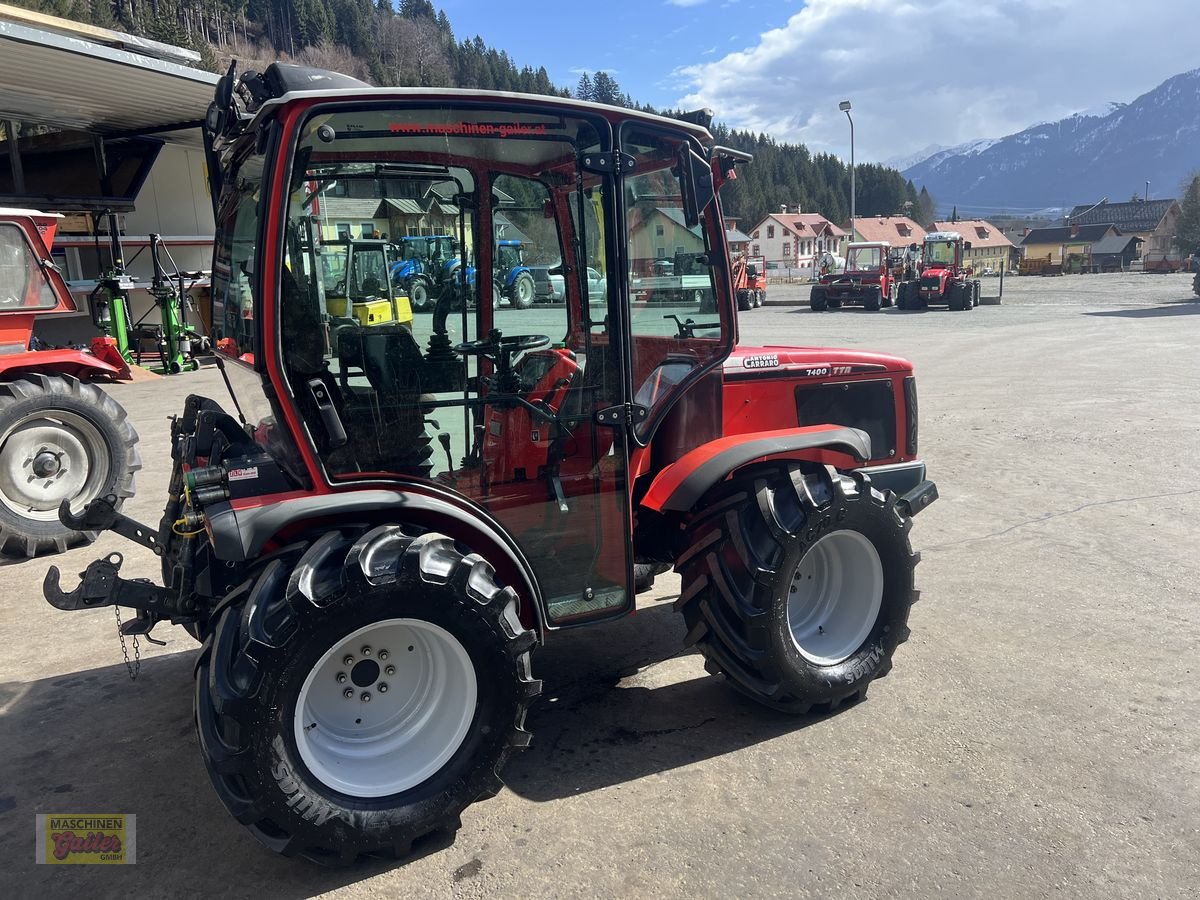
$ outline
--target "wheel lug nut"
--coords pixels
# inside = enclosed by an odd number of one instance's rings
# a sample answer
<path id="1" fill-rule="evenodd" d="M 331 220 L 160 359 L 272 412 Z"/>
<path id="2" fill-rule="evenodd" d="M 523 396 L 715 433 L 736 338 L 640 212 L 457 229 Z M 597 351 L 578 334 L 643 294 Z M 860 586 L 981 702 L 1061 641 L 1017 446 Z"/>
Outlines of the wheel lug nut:
<path id="1" fill-rule="evenodd" d="M 339 672 L 336 677 L 336 681 L 339 683 L 345 683 L 347 680 L 347 675 L 343 672 Z"/>
<path id="2" fill-rule="evenodd" d="M 351 698 L 354 694 L 354 690 L 351 688 L 346 688 L 343 693 L 344 698 Z"/>
<path id="3" fill-rule="evenodd" d="M 395 667 L 390 665 L 384 669 L 386 675 L 391 676 L 395 674 Z"/>
<path id="4" fill-rule="evenodd" d="M 378 659 L 382 661 L 386 661 L 389 657 L 389 652 L 385 649 L 381 649 L 378 653 Z"/>
<path id="5" fill-rule="evenodd" d="M 382 693 L 387 692 L 388 686 L 386 682 L 380 682 L 377 686 L 378 692 Z"/>
<path id="6" fill-rule="evenodd" d="M 365 703 L 370 702 L 371 698 L 371 693 L 364 691 L 360 697 L 360 701 Z"/>
<path id="7" fill-rule="evenodd" d="M 344 665 L 348 666 L 352 666 L 354 663 L 354 657 L 351 655 L 346 655 L 343 660 Z"/>
<path id="8" fill-rule="evenodd" d="M 367 646 L 363 646 L 360 651 L 361 655 L 365 657 L 371 656 L 372 652 L 371 647 Z"/>

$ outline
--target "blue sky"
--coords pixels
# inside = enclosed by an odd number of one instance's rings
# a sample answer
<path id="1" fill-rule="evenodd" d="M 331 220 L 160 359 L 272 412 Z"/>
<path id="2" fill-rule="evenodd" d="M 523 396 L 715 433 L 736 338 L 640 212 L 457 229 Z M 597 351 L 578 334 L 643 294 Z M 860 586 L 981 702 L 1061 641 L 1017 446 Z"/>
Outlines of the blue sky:
<path id="1" fill-rule="evenodd" d="M 1195 49 L 1197 0 L 975 0 L 645 0 L 614 0 L 601 6 L 569 0 L 493 4 L 472 0 L 443 0 L 459 39 L 479 33 L 490 45 L 506 49 L 518 64 L 544 65 L 555 83 L 574 86 L 582 70 L 609 69 L 630 96 L 659 106 L 712 107 L 723 121 L 843 156 L 848 155 L 848 127 L 837 101 L 850 97 L 854 105 L 857 156 L 861 161 L 897 159 L 930 146 L 946 147 L 977 138 L 997 137 L 1114 101 L 1130 101 L 1167 78 L 1200 65 Z"/>

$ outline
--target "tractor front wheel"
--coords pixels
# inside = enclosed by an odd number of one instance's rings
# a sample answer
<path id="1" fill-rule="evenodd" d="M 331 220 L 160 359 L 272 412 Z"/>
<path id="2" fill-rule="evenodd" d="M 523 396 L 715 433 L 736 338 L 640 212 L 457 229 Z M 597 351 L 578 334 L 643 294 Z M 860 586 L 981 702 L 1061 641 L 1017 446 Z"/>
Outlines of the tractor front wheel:
<path id="1" fill-rule="evenodd" d="M 825 291 L 818 287 L 812 287 L 810 294 L 810 310 L 818 312 L 827 310 L 828 303 Z"/>
<path id="2" fill-rule="evenodd" d="M 432 309 L 433 305 L 429 283 L 422 277 L 413 278 L 408 290 L 411 308 L 415 311 L 422 312 Z"/>
<path id="3" fill-rule="evenodd" d="M 761 466 L 713 490 L 686 526 L 690 545 L 675 566 L 683 578 L 679 607 L 687 623 L 687 642 L 698 645 L 711 672 L 725 675 L 736 689 L 765 705 L 790 713 L 803 713 L 815 707 L 828 710 L 864 695 L 871 681 L 889 672 L 894 651 L 908 636 L 907 618 L 917 595 L 913 587 L 915 557 L 907 540 L 912 521 L 899 509 L 894 495 L 874 489 L 868 477 L 841 475 L 831 468 L 817 469 L 794 464 Z"/>
<path id="4" fill-rule="evenodd" d="M 70 500 L 71 510 L 77 513 L 93 498 L 115 495 L 118 508 L 134 494 L 134 472 L 141 468 L 137 436 L 124 409 L 99 388 L 66 375 L 27 374 L 0 385 L 0 552 L 29 558 L 46 551 L 64 552 L 68 547 L 94 541 L 96 533 L 71 530 L 59 522 L 58 509 L 63 500 Z"/>
<path id="5" fill-rule="evenodd" d="M 466 554 L 447 536 L 388 524 L 360 534 L 331 531 L 290 557 L 271 560 L 258 576 L 228 597 L 198 660 L 196 690 L 196 725 L 207 770 L 222 802 L 268 849 L 329 864 L 346 864 L 365 854 L 408 855 L 414 841 L 432 834 L 454 834 L 460 814 L 470 803 L 496 795 L 501 786 L 499 771 L 513 752 L 529 745 L 523 726 L 527 707 L 541 687 L 530 675 L 530 654 L 536 636 L 519 622 L 517 594 L 497 584 L 492 566 L 477 554 Z"/>
<path id="6" fill-rule="evenodd" d="M 867 290 L 863 302 L 865 311 L 879 311 L 882 305 L 882 293 L 880 288 L 876 287 Z"/>

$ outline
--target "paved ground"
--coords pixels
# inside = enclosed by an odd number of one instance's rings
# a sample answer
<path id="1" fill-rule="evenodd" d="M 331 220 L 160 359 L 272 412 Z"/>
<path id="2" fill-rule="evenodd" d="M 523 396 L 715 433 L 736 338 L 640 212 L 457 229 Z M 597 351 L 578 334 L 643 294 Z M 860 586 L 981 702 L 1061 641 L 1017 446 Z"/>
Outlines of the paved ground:
<path id="1" fill-rule="evenodd" d="M 966 313 L 830 312 L 771 307 L 743 315 L 743 341 L 856 345 L 903 353 L 917 364 L 921 394 L 921 446 L 943 498 L 919 517 L 913 536 L 925 559 L 917 574 L 923 594 L 892 676 L 874 687 L 869 700 L 828 719 L 785 719 L 745 703 L 678 649 L 682 629 L 670 609 L 671 577 L 631 620 L 558 638 L 534 659 L 547 693 L 529 718 L 536 745 L 508 769 L 509 791 L 468 811 L 456 844 L 403 866 L 376 864 L 334 873 L 271 857 L 226 815 L 206 782 L 191 726 L 192 641 L 180 630 L 163 628 L 166 648 L 145 647 L 141 677 L 131 685 L 121 663 L 112 611 L 60 614 L 42 603 L 38 586 L 48 561 L 23 562 L 0 569 L 0 868 L 8 896 L 207 895 L 305 897 L 328 891 L 339 896 L 1044 896 L 1195 897 L 1200 880 L 1200 560 L 1200 309 L 1184 276 L 1086 276 L 1007 281 L 1004 305 Z M 35 812 L 136 812 L 139 862 L 133 869 L 35 867 L 31 862 Z M 132 512 L 150 521 L 157 516 L 167 472 L 166 417 L 188 389 L 218 391 L 212 372 L 116 389 L 143 436 L 145 468 Z M 67 571 L 78 570 L 99 550 L 128 547 L 108 539 L 64 558 Z M 127 570 L 154 576 L 149 555 L 130 551 Z"/>

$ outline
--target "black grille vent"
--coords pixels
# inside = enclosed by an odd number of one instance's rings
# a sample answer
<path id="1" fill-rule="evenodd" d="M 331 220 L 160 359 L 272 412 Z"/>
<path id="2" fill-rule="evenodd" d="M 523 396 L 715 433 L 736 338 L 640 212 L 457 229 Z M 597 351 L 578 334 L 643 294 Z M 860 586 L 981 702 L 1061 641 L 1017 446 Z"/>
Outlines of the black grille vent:
<path id="1" fill-rule="evenodd" d="M 907 376 L 904 381 L 905 406 L 907 422 L 906 456 L 916 456 L 918 448 L 918 402 L 915 376 Z"/>

